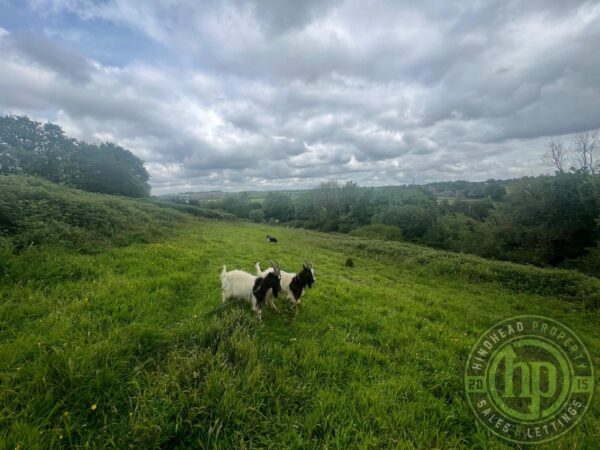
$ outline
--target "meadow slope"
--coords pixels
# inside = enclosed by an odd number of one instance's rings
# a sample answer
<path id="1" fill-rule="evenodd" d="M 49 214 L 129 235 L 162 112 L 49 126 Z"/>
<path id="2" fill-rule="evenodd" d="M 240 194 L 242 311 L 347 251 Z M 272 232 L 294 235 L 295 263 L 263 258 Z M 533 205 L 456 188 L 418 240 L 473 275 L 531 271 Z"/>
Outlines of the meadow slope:
<path id="1" fill-rule="evenodd" d="M 445 253 L 409 245 L 250 224 L 195 219 L 175 230 L 169 239 L 82 254 L 67 250 L 30 248 L 15 256 L 4 253 L 0 276 L 0 448 L 161 448 L 503 448 L 508 446 L 477 427 L 463 393 L 464 363 L 477 336 L 500 319 L 521 314 L 547 315 L 573 328 L 589 348 L 596 367 L 600 367 L 600 320 L 597 307 L 598 282 L 568 271 L 545 270 Z M 298 270 L 305 256 L 315 262 L 317 282 L 298 310 L 281 302 L 279 315 L 267 309 L 259 323 L 245 304 L 234 304 L 220 309 L 219 271 L 222 264 L 251 271 L 256 260 L 277 259 L 285 270 Z M 576 429 L 543 448 L 597 449 L 600 438 L 600 402 L 596 401 Z M 281 243 L 272 246 L 265 242 L 265 234 L 275 234 Z M 343 265 L 349 256 L 355 261 L 352 269 Z"/>

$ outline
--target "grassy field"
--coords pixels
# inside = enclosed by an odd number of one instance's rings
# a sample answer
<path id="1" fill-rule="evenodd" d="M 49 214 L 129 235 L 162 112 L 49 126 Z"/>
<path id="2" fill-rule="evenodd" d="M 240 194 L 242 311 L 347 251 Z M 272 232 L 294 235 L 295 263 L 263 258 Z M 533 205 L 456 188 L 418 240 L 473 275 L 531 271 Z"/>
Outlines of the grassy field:
<path id="1" fill-rule="evenodd" d="M 600 367 L 600 318 L 597 311 L 599 282 L 571 272 L 544 270 L 434 251 L 410 245 L 256 225 L 195 219 L 174 230 L 170 238 L 83 254 L 70 250 L 28 248 L 18 255 L 3 254 L 0 270 L 0 448 L 303 448 L 503 448 L 508 446 L 478 427 L 465 399 L 462 379 L 466 357 L 479 334 L 497 321 L 518 314 L 547 315 L 573 328 L 589 348 L 596 367 Z M 255 262 L 276 258 L 285 270 L 296 271 L 306 256 L 315 263 L 317 282 L 297 310 L 280 302 L 280 314 L 267 310 L 259 323 L 245 304 L 220 308 L 219 270 L 222 264 L 251 271 Z M 600 402 L 596 401 L 576 429 L 543 448 L 596 449 L 600 440 Z M 275 234 L 281 243 L 272 246 L 265 242 L 265 234 Z M 354 268 L 344 266 L 348 256 L 354 260 Z"/>

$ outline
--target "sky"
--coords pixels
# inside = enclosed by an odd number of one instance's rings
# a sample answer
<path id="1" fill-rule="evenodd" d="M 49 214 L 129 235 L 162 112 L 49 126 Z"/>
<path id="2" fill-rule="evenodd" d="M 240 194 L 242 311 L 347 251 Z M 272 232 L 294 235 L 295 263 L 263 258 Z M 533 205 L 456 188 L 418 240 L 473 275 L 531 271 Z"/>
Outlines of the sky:
<path id="1" fill-rule="evenodd" d="M 128 149 L 145 161 L 154 194 L 220 189 L 224 190 L 309 188 L 327 180 L 352 181 L 371 186 L 454 180 L 501 179 L 552 172 L 540 159 L 550 138 L 560 135 L 567 144 L 575 134 L 600 127 L 600 2 L 565 0 L 482 1 L 324 0 L 287 1 L 279 0 L 213 1 L 171 0 L 0 0 L 0 114 L 25 114 L 34 119 L 60 124 L 69 136 L 89 142 L 112 141 Z"/>

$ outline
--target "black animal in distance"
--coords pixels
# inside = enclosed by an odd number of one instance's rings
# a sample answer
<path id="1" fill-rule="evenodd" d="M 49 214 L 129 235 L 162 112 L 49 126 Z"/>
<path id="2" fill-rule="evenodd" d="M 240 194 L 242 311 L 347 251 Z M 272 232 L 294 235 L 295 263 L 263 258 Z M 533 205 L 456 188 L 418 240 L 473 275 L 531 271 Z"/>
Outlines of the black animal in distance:
<path id="1" fill-rule="evenodd" d="M 277 243 L 278 242 L 277 238 L 273 237 L 274 236 L 267 235 L 267 242 L 273 243 Z"/>

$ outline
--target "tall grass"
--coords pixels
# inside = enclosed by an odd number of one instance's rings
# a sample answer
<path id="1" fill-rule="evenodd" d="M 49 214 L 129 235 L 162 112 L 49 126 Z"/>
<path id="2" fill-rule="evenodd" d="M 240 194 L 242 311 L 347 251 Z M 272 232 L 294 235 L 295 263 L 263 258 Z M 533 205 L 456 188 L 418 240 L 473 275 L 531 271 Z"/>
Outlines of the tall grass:
<path id="1" fill-rule="evenodd" d="M 158 238 L 167 236 L 184 224 L 190 224 L 192 216 L 222 219 L 231 219 L 230 215 L 200 208 L 152 199 L 136 199 L 85 192 L 56 184 L 43 179 L 29 176 L 0 176 L 0 237 L 5 247 L 9 242 L 19 251 L 31 246 L 54 245 L 87 251 L 109 245 L 127 245 L 138 242 L 150 242 Z"/>
<path id="2" fill-rule="evenodd" d="M 588 348 L 596 366 L 600 363 L 599 313 L 584 308 L 593 296 L 594 281 L 572 272 L 538 269 L 442 252 L 417 246 L 227 221 L 198 220 L 166 208 L 106 197 L 67 190 L 51 194 L 50 209 L 64 212 L 63 226 L 83 229 L 88 240 L 112 243 L 114 239 L 100 227 L 76 226 L 66 212 L 78 210 L 57 200 L 72 201 L 96 217 L 111 217 L 131 235 L 130 246 L 99 245 L 92 254 L 71 246 L 44 245 L 52 237 L 67 238 L 53 224 L 43 240 L 14 254 L 10 238 L 0 239 L 0 448 L 430 448 L 513 448 L 478 427 L 464 396 L 463 373 L 467 355 L 479 334 L 501 319 L 520 314 L 548 315 L 575 330 Z M 279 314 L 267 308 L 260 323 L 244 302 L 221 307 L 218 272 L 222 264 L 251 271 L 255 262 L 277 259 L 285 270 L 297 271 L 307 256 L 315 263 L 317 281 L 298 309 L 279 300 Z M 596 400 L 579 426 L 545 448 L 572 449 L 596 448 L 599 437 L 600 404 Z M 38 202 L 48 197 L 34 193 L 53 188 L 27 179 Z M 144 218 L 159 228 L 159 234 L 139 234 Z M 15 236 L 27 231 L 27 221 L 16 221 Z M 273 246 L 264 241 L 265 234 L 276 234 L 280 243 Z M 350 256 L 355 264 L 350 268 L 344 264 Z"/>
<path id="3" fill-rule="evenodd" d="M 35 248 L 13 256 L 0 286 L 0 448 L 208 448 L 509 448 L 477 427 L 464 396 L 462 377 L 466 356 L 480 333 L 499 320 L 515 314 L 544 314 L 560 320 L 578 332 L 598 365 L 600 352 L 599 315 L 556 299 L 554 295 L 534 294 L 498 280 L 453 276 L 451 271 L 433 270 L 386 256 L 373 256 L 368 246 L 374 242 L 294 230 L 228 222 L 206 221 L 193 224 L 165 241 L 105 249 L 94 254 L 77 254 L 70 250 Z M 219 266 L 224 263 L 251 271 L 255 260 L 277 259 L 286 270 L 298 270 L 305 256 L 315 262 L 317 284 L 307 292 L 300 309 L 279 301 L 280 314 L 266 309 L 261 323 L 243 302 L 220 308 Z M 547 448 L 593 448 L 599 437 L 600 404 L 595 403 L 579 426 Z M 276 233 L 280 244 L 265 243 L 264 235 Z M 343 263 L 351 253 L 355 265 L 348 269 Z M 463 265 L 486 263 L 468 259 Z M 422 251 L 414 246 L 414 259 Z"/>
<path id="4" fill-rule="evenodd" d="M 474 256 L 436 250 L 422 246 L 397 242 L 385 242 L 378 240 L 351 238 L 351 239 L 332 236 L 331 240 L 325 243 L 326 247 L 343 249 L 349 254 L 358 254 L 390 262 L 395 267 L 404 271 L 409 271 L 427 276 L 438 275 L 471 283 L 483 282 L 496 283 L 515 292 L 553 296 L 593 310 L 600 308 L 600 280 L 575 271 L 551 268 L 544 268 L 501 261 L 496 261 Z"/>

